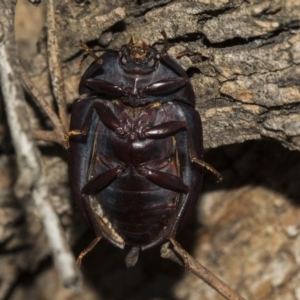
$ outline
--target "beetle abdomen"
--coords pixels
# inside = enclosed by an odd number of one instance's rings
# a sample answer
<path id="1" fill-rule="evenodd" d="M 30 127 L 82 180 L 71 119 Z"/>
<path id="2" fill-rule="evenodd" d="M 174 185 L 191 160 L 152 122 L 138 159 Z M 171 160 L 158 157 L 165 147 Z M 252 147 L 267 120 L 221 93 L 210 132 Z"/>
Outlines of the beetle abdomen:
<path id="1" fill-rule="evenodd" d="M 102 191 L 96 196 L 101 206 L 104 214 L 105 214 L 116 231 L 124 240 L 126 244 L 137 246 L 147 245 L 156 237 L 171 220 L 176 210 L 176 205 L 178 193 L 168 190 L 162 191 L 162 188 L 153 187 L 148 191 L 137 188 L 136 191 L 116 190 L 114 187 L 118 185 L 118 181 L 123 181 L 122 180 L 116 180 L 113 184 Z M 141 188 L 155 184 L 149 183 L 144 177 L 145 183 Z"/>
<path id="2" fill-rule="evenodd" d="M 141 174 L 141 169 L 146 167 L 150 168 L 160 168 L 161 172 L 168 174 L 176 175 L 178 171 L 175 161 L 175 156 L 164 152 L 167 149 L 172 149 L 172 147 L 166 146 L 159 149 L 163 158 L 148 162 L 144 162 L 139 165 L 133 165 L 136 161 L 140 161 L 141 157 L 145 157 L 145 148 L 149 155 L 153 154 L 153 147 L 140 147 L 139 151 L 132 150 L 136 155 L 128 155 L 126 162 L 114 161 L 114 158 L 102 154 L 95 164 L 93 174 L 102 173 L 118 164 L 124 164 L 124 172 L 120 174 L 117 178 L 106 187 L 93 196 L 100 205 L 105 218 L 119 235 L 123 238 L 126 244 L 137 246 L 147 245 L 160 233 L 173 217 L 176 211 L 176 207 L 180 193 L 167 189 L 165 189 L 152 182 Z M 172 144 L 172 139 L 166 139 L 165 144 Z M 128 157 L 133 157 L 131 162 Z M 144 145 L 149 145 L 146 141 Z"/>

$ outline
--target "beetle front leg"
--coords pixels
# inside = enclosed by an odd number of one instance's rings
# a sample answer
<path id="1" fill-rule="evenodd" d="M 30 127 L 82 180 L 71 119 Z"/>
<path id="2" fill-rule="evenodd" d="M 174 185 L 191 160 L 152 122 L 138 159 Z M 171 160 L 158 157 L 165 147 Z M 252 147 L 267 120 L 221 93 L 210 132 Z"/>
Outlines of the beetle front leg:
<path id="1" fill-rule="evenodd" d="M 141 168 L 137 170 L 149 180 L 155 184 L 166 189 L 178 192 L 187 194 L 190 190 L 189 186 L 186 185 L 181 178 L 178 177 L 167 173 L 156 170 L 153 170 L 145 168 Z"/>
<path id="2" fill-rule="evenodd" d="M 97 78 L 90 78 L 85 81 L 84 80 L 84 85 L 90 89 L 96 92 L 110 96 L 116 97 L 123 96 L 128 96 L 128 92 L 131 92 L 127 89 L 129 88 L 123 88 L 117 85 L 115 85 L 105 80 Z"/>
<path id="3" fill-rule="evenodd" d="M 77 130 L 72 130 L 66 133 L 64 136 L 65 146 L 67 150 L 69 147 L 69 140 L 70 136 L 86 135 L 88 132 L 94 109 L 95 110 L 103 124 L 112 130 L 119 134 L 122 134 L 121 124 L 109 108 L 105 105 L 100 102 L 94 102 L 89 109 L 81 129 Z"/>
<path id="4" fill-rule="evenodd" d="M 174 91 L 179 89 L 185 86 L 189 80 L 188 78 L 184 77 L 178 77 L 180 78 L 168 79 L 156 82 L 147 86 L 140 91 L 138 92 L 142 95 L 154 95 L 168 93 L 174 92 Z"/>
<path id="5" fill-rule="evenodd" d="M 125 170 L 121 167 L 116 167 L 98 175 L 87 182 L 87 184 L 82 188 L 81 192 L 84 194 L 92 194 L 102 189 L 118 177 L 118 175 L 124 171 Z"/>

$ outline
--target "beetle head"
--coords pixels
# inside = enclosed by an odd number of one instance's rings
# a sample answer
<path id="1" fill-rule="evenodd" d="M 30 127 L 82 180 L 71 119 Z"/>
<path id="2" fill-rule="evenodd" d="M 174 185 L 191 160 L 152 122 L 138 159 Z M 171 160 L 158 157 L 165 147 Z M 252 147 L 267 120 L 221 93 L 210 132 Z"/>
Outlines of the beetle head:
<path id="1" fill-rule="evenodd" d="M 136 43 L 132 37 L 129 43 L 122 46 L 121 49 L 120 65 L 123 70 L 128 73 L 137 75 L 141 75 L 148 74 L 152 72 L 156 69 L 158 62 L 157 55 L 157 51 L 154 47 L 149 46 L 144 42 L 140 43 Z"/>

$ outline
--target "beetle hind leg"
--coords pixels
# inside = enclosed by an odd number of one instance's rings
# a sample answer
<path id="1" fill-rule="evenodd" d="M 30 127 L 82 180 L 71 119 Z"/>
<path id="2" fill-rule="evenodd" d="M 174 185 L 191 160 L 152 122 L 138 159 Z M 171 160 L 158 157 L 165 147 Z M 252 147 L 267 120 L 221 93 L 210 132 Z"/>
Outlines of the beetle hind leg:
<path id="1" fill-rule="evenodd" d="M 139 172 L 149 180 L 155 184 L 166 189 L 187 194 L 190 191 L 190 187 L 184 183 L 182 179 L 176 176 L 163 172 L 156 170 L 145 169 L 147 168 L 143 169 L 140 169 Z"/>
<path id="2" fill-rule="evenodd" d="M 180 78 L 167 79 L 155 82 L 147 86 L 139 92 L 142 94 L 147 95 L 156 95 L 173 92 L 182 88 L 187 84 L 188 80 L 188 78 L 182 77 L 178 77 Z"/>
<path id="3" fill-rule="evenodd" d="M 197 164 L 205 168 L 209 171 L 216 175 L 218 179 L 218 182 L 221 182 L 223 180 L 223 176 L 214 168 L 210 165 L 204 161 L 200 159 L 196 158 L 191 158 L 191 160 L 192 162 Z"/>
<path id="4" fill-rule="evenodd" d="M 119 174 L 123 172 L 122 168 L 120 167 L 116 167 L 98 175 L 87 182 L 87 184 L 82 188 L 81 192 L 84 194 L 92 194 L 100 190 L 109 184 L 116 179 Z"/>
<path id="5" fill-rule="evenodd" d="M 81 267 L 81 265 L 83 257 L 87 255 L 98 243 L 101 239 L 103 237 L 99 237 L 99 236 L 97 237 L 90 243 L 88 247 L 83 250 L 79 255 L 76 261 L 76 262 L 79 267 Z"/>

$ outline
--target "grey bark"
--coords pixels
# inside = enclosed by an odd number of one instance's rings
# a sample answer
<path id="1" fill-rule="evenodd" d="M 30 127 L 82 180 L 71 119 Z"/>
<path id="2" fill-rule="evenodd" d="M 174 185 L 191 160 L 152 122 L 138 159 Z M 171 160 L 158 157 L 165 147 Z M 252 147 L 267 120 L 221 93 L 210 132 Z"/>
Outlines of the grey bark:
<path id="1" fill-rule="evenodd" d="M 188 49 L 190 54 L 178 60 L 191 75 L 191 79 L 197 95 L 197 108 L 201 114 L 204 125 L 205 137 L 204 141 L 206 149 L 256 139 L 272 138 L 277 140 L 290 149 L 300 150 L 299 101 L 300 97 L 299 86 L 299 53 L 300 33 L 298 29 L 300 22 L 300 5 L 297 1 L 194 1 L 175 1 L 167 5 L 144 12 L 141 16 L 134 17 L 134 8 L 121 8 L 122 2 L 115 2 L 115 8 L 107 12 L 102 8 L 103 2 L 91 14 L 79 16 L 79 12 L 75 15 L 68 14 L 61 19 L 60 24 L 64 29 L 60 37 L 61 44 L 65 44 L 61 55 L 65 60 L 76 53 L 76 42 L 80 39 L 86 42 L 99 38 L 101 44 L 110 47 L 118 47 L 128 42 L 131 36 L 156 45 L 161 39 L 160 30 L 164 28 L 173 46 L 169 51 L 173 56 L 182 51 Z M 114 33 L 107 29 L 113 25 L 121 22 L 127 27 L 124 31 Z"/>
<path id="2" fill-rule="evenodd" d="M 18 178 L 14 188 L 14 193 L 21 203 L 28 197 L 33 204 L 44 226 L 45 231 L 53 256 L 54 262 L 61 277 L 63 284 L 74 289 L 78 286 L 79 276 L 73 255 L 70 252 L 69 246 L 66 241 L 59 219 L 50 202 L 51 197 L 42 166 L 41 157 L 34 140 L 29 117 L 27 110 L 23 91 L 19 76 L 19 66 L 16 49 L 13 23 L 14 17 L 14 12 L 16 3 L 13 1 L 3 1 L 0 5 L 0 11 L 2 12 L 1 23 L 0 68 L 1 89 L 12 140 L 16 154 L 18 169 Z M 6 284 L 2 284 L 0 291 L 0 297 L 4 297 L 8 290 L 7 279 Z"/>

